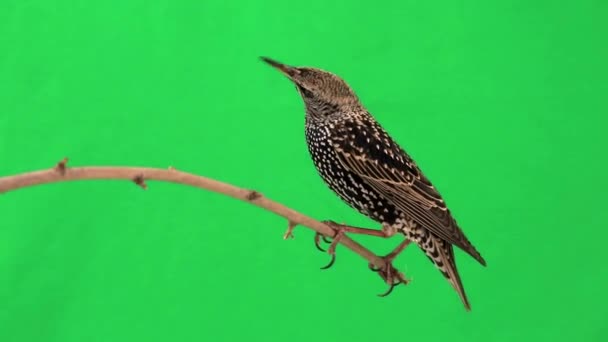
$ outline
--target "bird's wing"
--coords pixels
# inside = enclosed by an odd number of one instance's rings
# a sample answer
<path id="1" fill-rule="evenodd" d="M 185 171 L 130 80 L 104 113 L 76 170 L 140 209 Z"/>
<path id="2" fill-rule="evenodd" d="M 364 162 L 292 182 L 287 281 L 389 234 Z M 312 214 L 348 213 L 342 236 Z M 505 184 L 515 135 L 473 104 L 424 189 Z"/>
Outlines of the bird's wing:
<path id="1" fill-rule="evenodd" d="M 410 156 L 400 147 L 390 137 L 375 121 L 364 125 L 355 121 L 343 124 L 339 129 L 341 133 L 332 135 L 332 145 L 342 165 L 359 176 L 400 210 L 409 215 L 414 221 L 440 238 L 458 246 L 470 254 L 481 263 L 486 264 L 483 259 L 460 230 L 442 198 L 436 189 L 422 173 Z"/>

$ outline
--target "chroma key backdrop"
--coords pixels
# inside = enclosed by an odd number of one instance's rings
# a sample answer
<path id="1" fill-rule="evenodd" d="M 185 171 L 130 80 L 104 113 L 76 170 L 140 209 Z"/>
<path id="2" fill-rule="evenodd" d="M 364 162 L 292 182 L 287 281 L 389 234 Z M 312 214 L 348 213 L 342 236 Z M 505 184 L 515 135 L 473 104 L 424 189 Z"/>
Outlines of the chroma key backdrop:
<path id="1" fill-rule="evenodd" d="M 603 341 L 608 333 L 608 272 L 605 267 L 608 212 L 605 207 L 608 95 L 608 3 L 604 1 L 355 1 L 202 1 L 180 0 L 83 1 L 3 0 L 0 4 L 0 177 L 53 167 L 61 158 L 70 157 L 68 166 L 123 166 L 172 167 L 250 189 L 314 218 L 379 229 L 378 225 L 347 206 L 321 182 L 304 142 L 304 106 L 292 82 L 257 57 L 266 56 L 291 65 L 316 67 L 336 73 L 349 83 L 372 114 L 411 155 L 440 192 L 463 230 L 488 263 L 485 268 L 459 249 L 455 250 L 458 268 L 473 310 L 466 312 L 456 292 L 415 244 L 410 246 L 393 263 L 412 280 L 383 299 L 377 296 L 388 288 L 361 257 L 339 244 L 334 267 L 322 271 L 330 256 L 315 249 L 312 230 L 296 226 L 293 239 L 282 240 L 287 220 L 250 204 L 217 194 L 177 184 L 148 181 L 147 191 L 128 181 L 93 180 L 49 184 L 7 192 L 0 196 L 0 342 L 75 341 Z M 403 239 L 349 235 L 378 255 L 386 254 Z"/>

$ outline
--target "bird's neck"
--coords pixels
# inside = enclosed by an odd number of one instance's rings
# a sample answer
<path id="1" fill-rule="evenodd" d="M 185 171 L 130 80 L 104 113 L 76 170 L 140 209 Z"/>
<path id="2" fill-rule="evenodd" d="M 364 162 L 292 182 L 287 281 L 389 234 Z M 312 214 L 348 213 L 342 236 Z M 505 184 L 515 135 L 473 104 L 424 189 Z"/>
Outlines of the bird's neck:
<path id="1" fill-rule="evenodd" d="M 365 111 L 361 104 L 352 105 L 354 104 L 344 105 L 334 104 L 326 102 L 321 102 L 305 101 L 306 117 L 307 122 L 316 123 L 338 122 L 348 118 L 353 113 Z"/>

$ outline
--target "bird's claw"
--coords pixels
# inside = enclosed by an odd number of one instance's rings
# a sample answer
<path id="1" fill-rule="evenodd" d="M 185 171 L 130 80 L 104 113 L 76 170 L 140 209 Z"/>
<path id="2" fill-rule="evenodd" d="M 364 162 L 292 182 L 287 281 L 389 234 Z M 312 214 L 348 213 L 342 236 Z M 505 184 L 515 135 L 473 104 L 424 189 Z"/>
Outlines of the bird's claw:
<path id="1" fill-rule="evenodd" d="M 325 270 L 330 268 L 334 263 L 336 258 L 335 254 L 331 254 L 331 259 L 329 263 L 327 265 L 320 268 L 321 270 Z"/>
<path id="2" fill-rule="evenodd" d="M 378 294 L 379 297 L 385 297 L 389 295 L 397 285 L 401 284 L 401 282 L 399 282 L 391 284 L 389 288 L 386 292 L 382 294 Z"/>
<path id="3" fill-rule="evenodd" d="M 322 240 L 326 243 L 330 244 L 332 241 L 325 236 L 320 233 L 317 232 L 315 235 L 314 239 L 316 248 L 320 251 L 322 252 L 326 252 L 326 251 L 320 244 L 321 240 Z"/>
<path id="4" fill-rule="evenodd" d="M 330 241 L 326 236 L 325 236 L 317 232 L 315 235 L 315 245 L 319 250 L 324 252 L 326 251 L 320 245 L 320 240 L 323 239 L 323 241 L 330 244 L 326 252 L 331 255 L 331 259 L 329 263 L 325 266 L 320 268 L 324 270 L 330 268 L 335 262 L 336 257 L 335 254 L 335 249 L 341 238 L 344 234 L 344 229 L 338 224 L 332 221 L 327 220 L 322 222 L 334 229 L 335 234 Z"/>
<path id="5" fill-rule="evenodd" d="M 404 274 L 400 272 L 392 265 L 393 256 L 388 257 L 384 257 L 385 263 L 385 267 L 377 267 L 370 263 L 369 267 L 372 271 L 377 272 L 384 281 L 390 286 L 388 290 L 384 293 L 377 296 L 384 297 L 390 294 L 396 286 L 400 284 L 407 285 L 409 281 L 404 275 Z"/>
<path id="6" fill-rule="evenodd" d="M 393 261 L 412 241 L 408 239 L 404 239 L 393 251 L 381 258 L 384 260 L 384 267 L 378 267 L 370 262 L 369 268 L 373 271 L 378 273 L 383 280 L 390 286 L 388 290 L 384 293 L 379 295 L 380 297 L 384 297 L 388 295 L 393 291 L 394 287 L 400 284 L 408 285 L 409 280 L 405 278 L 404 274 L 400 272 L 392 265 Z"/>

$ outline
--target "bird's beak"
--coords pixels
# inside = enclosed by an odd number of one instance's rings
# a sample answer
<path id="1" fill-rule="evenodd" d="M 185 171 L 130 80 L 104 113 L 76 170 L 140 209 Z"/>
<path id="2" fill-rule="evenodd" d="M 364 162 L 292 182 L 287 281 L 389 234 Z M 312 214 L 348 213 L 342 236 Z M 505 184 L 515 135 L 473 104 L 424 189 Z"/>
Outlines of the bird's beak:
<path id="1" fill-rule="evenodd" d="M 295 76 L 299 74 L 299 70 L 297 68 L 286 65 L 269 58 L 265 57 L 260 57 L 262 60 L 280 71 L 289 78 L 293 80 Z"/>

